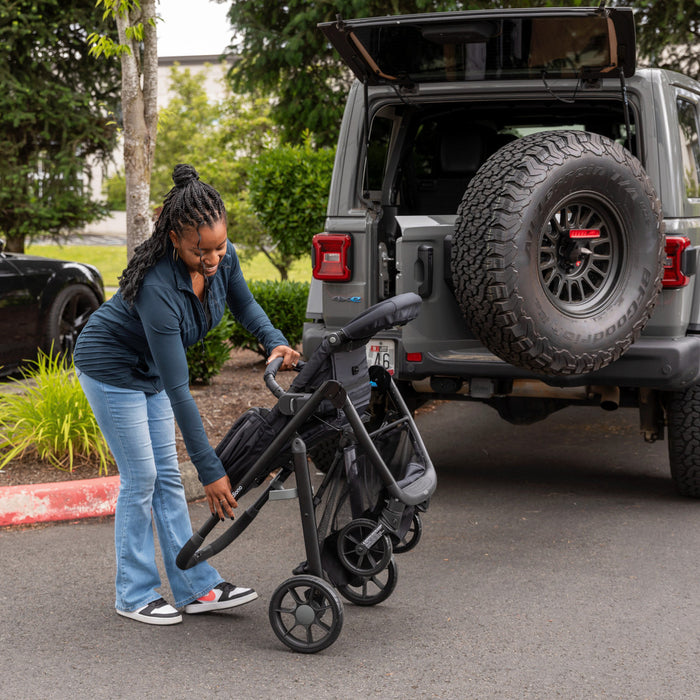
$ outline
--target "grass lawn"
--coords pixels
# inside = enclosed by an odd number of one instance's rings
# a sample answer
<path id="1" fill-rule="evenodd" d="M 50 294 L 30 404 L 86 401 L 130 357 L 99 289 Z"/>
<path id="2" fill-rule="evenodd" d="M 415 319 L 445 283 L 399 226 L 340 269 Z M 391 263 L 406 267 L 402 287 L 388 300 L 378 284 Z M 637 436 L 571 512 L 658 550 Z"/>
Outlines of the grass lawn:
<path id="1" fill-rule="evenodd" d="M 106 287 L 116 289 L 118 285 L 118 278 L 126 265 L 126 246 L 76 245 L 27 245 L 26 250 L 27 254 L 92 264 L 100 270 Z M 261 252 L 253 256 L 247 256 L 241 263 L 246 280 L 279 280 L 281 276 Z M 309 256 L 305 256 L 294 262 L 289 271 L 289 280 L 294 281 L 308 282 L 311 278 L 311 265 Z"/>

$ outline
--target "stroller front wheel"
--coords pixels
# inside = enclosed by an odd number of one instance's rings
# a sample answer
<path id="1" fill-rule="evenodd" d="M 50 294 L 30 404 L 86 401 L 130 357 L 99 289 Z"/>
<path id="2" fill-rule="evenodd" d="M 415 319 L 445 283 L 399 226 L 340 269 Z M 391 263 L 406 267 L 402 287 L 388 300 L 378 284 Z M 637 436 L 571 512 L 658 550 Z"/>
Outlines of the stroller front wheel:
<path id="1" fill-rule="evenodd" d="M 269 617 L 272 628 L 279 640 L 296 652 L 313 653 L 323 650 L 335 642 L 341 631 L 343 623 L 343 605 L 334 588 L 323 579 L 310 575 L 299 575 L 284 581 L 274 592 L 269 604 Z"/>
<path id="2" fill-rule="evenodd" d="M 379 573 L 387 566 L 392 556 L 392 545 L 389 537 L 376 522 L 365 518 L 359 518 L 349 522 L 340 532 L 337 543 L 338 556 L 343 566 L 352 573 L 363 576 L 369 576 Z"/>

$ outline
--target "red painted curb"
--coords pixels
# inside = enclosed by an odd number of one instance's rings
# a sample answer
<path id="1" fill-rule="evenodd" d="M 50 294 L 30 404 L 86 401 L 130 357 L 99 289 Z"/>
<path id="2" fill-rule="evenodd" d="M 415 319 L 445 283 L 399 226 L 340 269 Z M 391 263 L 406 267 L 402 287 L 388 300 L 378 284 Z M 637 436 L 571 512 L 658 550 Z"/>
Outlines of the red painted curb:
<path id="1" fill-rule="evenodd" d="M 113 515 L 119 490 L 119 476 L 59 482 L 0 487 L 0 526 L 17 525 Z"/>

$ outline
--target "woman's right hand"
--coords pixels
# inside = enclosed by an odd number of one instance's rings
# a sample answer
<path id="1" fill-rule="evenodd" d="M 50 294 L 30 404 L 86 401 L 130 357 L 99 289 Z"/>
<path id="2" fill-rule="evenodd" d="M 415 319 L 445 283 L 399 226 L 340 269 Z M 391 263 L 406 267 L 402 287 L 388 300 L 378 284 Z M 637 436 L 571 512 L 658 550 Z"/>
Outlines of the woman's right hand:
<path id="1" fill-rule="evenodd" d="M 210 510 L 213 515 L 217 515 L 222 521 L 225 517 L 234 518 L 233 509 L 238 506 L 236 499 L 233 497 L 229 477 L 226 475 L 211 483 L 204 486 L 205 495 L 207 499 Z"/>

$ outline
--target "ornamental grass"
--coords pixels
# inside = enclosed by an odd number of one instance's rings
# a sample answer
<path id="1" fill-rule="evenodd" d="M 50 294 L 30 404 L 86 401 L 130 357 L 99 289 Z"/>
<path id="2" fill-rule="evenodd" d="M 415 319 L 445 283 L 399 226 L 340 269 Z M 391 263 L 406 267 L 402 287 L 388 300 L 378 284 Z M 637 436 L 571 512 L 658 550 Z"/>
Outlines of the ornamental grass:
<path id="1" fill-rule="evenodd" d="M 32 456 L 59 469 L 72 472 L 77 464 L 98 462 L 99 476 L 108 475 L 108 465 L 114 462 L 72 366 L 67 366 L 60 357 L 40 352 L 37 359 L 21 371 L 22 378 L 11 380 L 22 385 L 19 393 L 0 393 L 0 470 L 13 460 Z"/>

